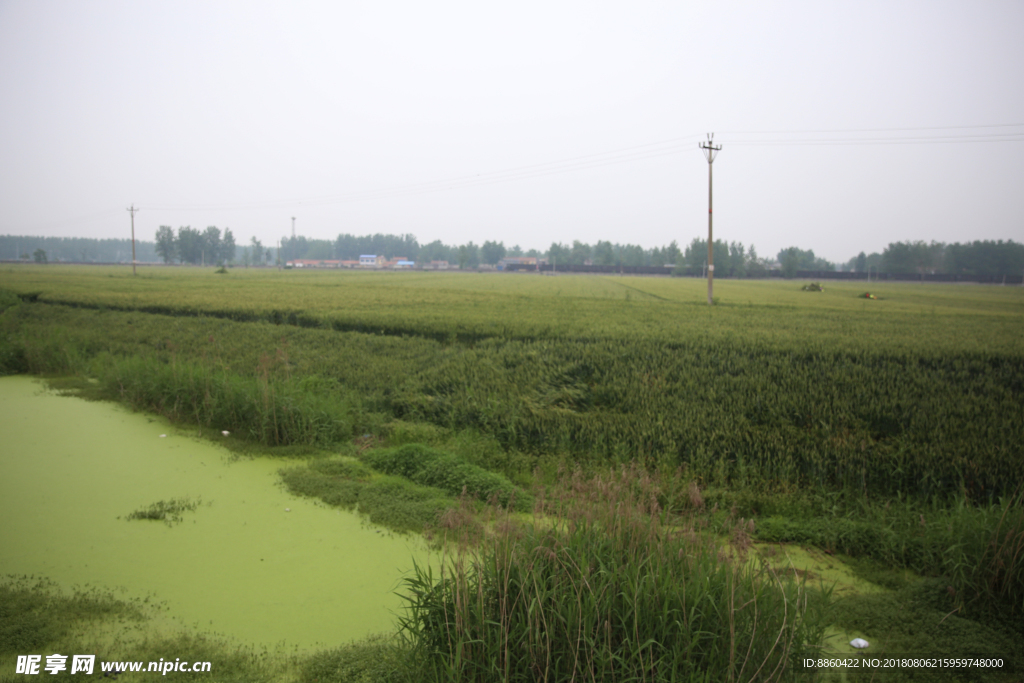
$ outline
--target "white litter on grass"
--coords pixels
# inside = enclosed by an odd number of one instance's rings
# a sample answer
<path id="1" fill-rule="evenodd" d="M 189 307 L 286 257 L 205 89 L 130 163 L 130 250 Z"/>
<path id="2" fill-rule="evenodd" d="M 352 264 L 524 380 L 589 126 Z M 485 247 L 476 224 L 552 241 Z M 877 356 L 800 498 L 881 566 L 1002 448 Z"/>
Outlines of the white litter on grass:
<path id="1" fill-rule="evenodd" d="M 223 436 L 227 437 L 230 433 L 231 432 L 225 430 L 221 432 Z"/>
<path id="2" fill-rule="evenodd" d="M 166 438 L 167 435 L 166 434 L 162 434 L 158 437 L 161 438 Z"/>
<path id="3" fill-rule="evenodd" d="M 290 508 L 285 508 L 286 513 L 287 512 L 290 512 Z"/>
<path id="4" fill-rule="evenodd" d="M 856 638 L 850 641 L 850 645 L 855 648 L 862 649 L 867 648 L 869 645 L 868 641 L 860 638 Z"/>

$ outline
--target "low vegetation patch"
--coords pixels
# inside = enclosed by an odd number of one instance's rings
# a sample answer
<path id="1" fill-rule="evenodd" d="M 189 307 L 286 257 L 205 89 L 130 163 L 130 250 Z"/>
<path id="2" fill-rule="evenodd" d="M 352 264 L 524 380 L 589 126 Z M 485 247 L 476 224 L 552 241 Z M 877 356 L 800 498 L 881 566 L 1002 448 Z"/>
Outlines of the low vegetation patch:
<path id="1" fill-rule="evenodd" d="M 393 634 L 372 636 L 360 642 L 352 643 L 334 649 L 315 653 L 301 664 L 299 683 L 420 683 L 420 679 L 408 646 Z"/>
<path id="2" fill-rule="evenodd" d="M 18 655 L 35 654 L 44 655 L 55 653 L 96 655 L 92 679 L 123 678 L 130 681 L 166 681 L 160 673 L 103 674 L 103 662 L 138 661 L 157 661 L 171 654 L 182 661 L 211 663 L 211 672 L 174 672 L 175 681 L 223 681 L 227 683 L 261 683 L 291 678 L 285 674 L 296 666 L 290 656 L 237 645 L 224 639 L 184 631 L 168 632 L 164 629 L 150 629 L 148 622 L 155 608 L 140 599 L 124 600 L 109 592 L 86 588 L 67 593 L 50 580 L 25 576 L 0 576 L 0 673 L 0 681 L 7 683 L 29 679 L 12 674 Z M 83 680 L 83 674 L 71 674 L 69 667 L 56 675 L 43 672 L 44 680 L 66 682 Z M 101 626 L 116 633 L 114 638 L 95 640 L 91 634 L 93 629 Z"/>
<path id="3" fill-rule="evenodd" d="M 294 494 L 317 498 L 329 505 L 348 510 L 357 510 L 368 517 L 369 521 L 399 532 L 419 532 L 436 523 L 441 515 L 458 504 L 456 499 L 440 489 L 416 484 L 402 477 L 376 474 L 368 466 L 357 460 L 347 459 L 330 459 L 313 462 L 306 466 L 283 469 L 280 474 L 287 489 Z"/>
<path id="4" fill-rule="evenodd" d="M 92 589 L 80 589 L 69 595 L 61 592 L 53 581 L 37 577 L 7 575 L 0 579 L 0 657 L 39 651 L 44 646 L 64 639 L 76 623 L 113 616 L 137 619 L 142 617 L 138 607 L 118 600 L 111 594 Z"/>
<path id="5" fill-rule="evenodd" d="M 845 515 L 830 515 L 782 517 L 776 516 L 759 519 L 756 525 L 756 536 L 759 541 L 801 543 L 844 553 L 856 557 L 869 557 L 891 568 L 908 568 L 921 575 L 945 578 L 958 608 L 974 611 L 1001 611 L 1024 616 L 1024 492 L 986 505 L 973 505 L 962 499 L 951 505 L 933 505 L 907 500 L 862 505 L 846 511 Z"/>
<path id="6" fill-rule="evenodd" d="M 847 671 L 846 681 L 889 683 L 896 681 L 982 681 L 1007 682 L 1020 680 L 1021 666 L 1024 661 L 1024 632 L 1019 621 L 1013 626 L 1011 621 L 988 618 L 974 619 L 967 617 L 958 609 L 945 581 L 938 579 L 920 579 L 908 583 L 894 591 L 850 596 L 837 602 L 835 608 L 836 625 L 848 632 L 872 634 L 877 640 L 866 654 L 872 657 L 883 658 L 894 655 L 914 657 L 972 657 L 1002 659 L 1004 663 L 1000 669 L 973 668 L 967 671 L 907 667 L 889 671 Z M 825 676 L 825 681 L 840 681 L 839 676 Z"/>
<path id="7" fill-rule="evenodd" d="M 451 453 L 419 444 L 407 444 L 396 448 L 367 451 L 362 457 L 364 461 L 376 470 L 389 474 L 399 475 L 419 484 L 438 488 L 455 497 L 464 493 L 483 502 L 495 502 L 503 507 L 525 511 L 532 508 L 532 496 L 519 489 L 502 475 L 466 462 Z"/>
<path id="8" fill-rule="evenodd" d="M 191 498 L 183 497 L 154 503 L 145 508 L 141 508 L 126 516 L 126 520 L 151 520 L 162 521 L 170 527 L 183 521 L 183 512 L 194 512 L 201 503 L 201 498 Z"/>

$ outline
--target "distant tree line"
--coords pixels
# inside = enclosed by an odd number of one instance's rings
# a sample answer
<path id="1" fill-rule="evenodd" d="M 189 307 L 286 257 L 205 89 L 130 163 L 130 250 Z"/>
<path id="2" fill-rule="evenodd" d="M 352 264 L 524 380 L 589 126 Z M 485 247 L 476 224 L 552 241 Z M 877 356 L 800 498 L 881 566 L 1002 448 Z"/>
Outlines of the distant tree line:
<path id="1" fill-rule="evenodd" d="M 285 237 L 280 240 L 280 257 L 284 262 L 300 259 L 315 260 L 358 260 L 361 255 L 381 255 L 389 259 L 399 256 L 415 260 L 419 257 L 420 246 L 414 235 L 388 235 L 378 234 L 359 236 L 348 234 L 341 234 L 334 240 L 311 239 L 303 236 Z"/>
<path id="2" fill-rule="evenodd" d="M 215 226 L 209 226 L 203 231 L 186 226 L 178 228 L 177 234 L 170 226 L 160 226 L 156 233 L 155 251 L 165 263 L 172 263 L 176 260 L 182 263 L 199 264 L 224 264 L 233 261 L 236 251 L 235 239 L 230 229 L 225 229 L 223 233 Z"/>
<path id="3" fill-rule="evenodd" d="M 104 239 L 2 235 L 0 239 L 0 259 L 45 262 L 130 263 L 132 258 L 132 245 L 130 239 Z M 154 243 L 136 240 L 136 260 L 143 262 L 154 262 L 158 261 Z"/>
<path id="4" fill-rule="evenodd" d="M 1024 274 L 1024 245 L 1013 241 L 995 241 L 987 240 L 949 244 L 937 242 L 926 243 L 922 241 L 890 243 L 882 253 L 866 254 L 862 252 L 844 265 L 846 270 L 860 272 L 942 274 L 993 279 L 1009 275 L 1014 276 Z"/>
<path id="5" fill-rule="evenodd" d="M 783 277 L 791 278 L 796 276 L 797 271 L 836 271 L 836 265 L 824 259 L 815 256 L 813 250 L 802 250 L 796 247 L 790 247 L 779 251 L 777 259 Z"/>
<path id="6" fill-rule="evenodd" d="M 282 260 L 357 260 L 360 255 L 381 255 L 388 259 L 406 257 L 421 263 L 444 261 L 461 268 L 476 268 L 482 265 L 494 265 L 506 257 L 536 257 L 555 264 L 655 267 L 702 268 L 706 263 L 706 240 L 694 239 L 683 253 L 675 240 L 666 246 L 647 249 L 639 245 L 599 241 L 592 245 L 578 240 L 568 244 L 553 242 L 545 252 L 535 249 L 524 250 L 518 245 L 507 248 L 504 242 L 486 241 L 481 244 L 470 241 L 461 245 L 448 245 L 439 240 L 421 245 L 413 235 L 388 235 L 380 234 L 361 236 L 341 233 L 336 240 L 320 240 L 299 236 L 282 238 L 280 252 Z M 714 255 L 717 273 L 731 277 L 764 276 L 770 263 L 759 258 L 752 246 L 748 250 L 742 243 L 716 241 Z"/>
<path id="7" fill-rule="evenodd" d="M 707 264 L 707 241 L 696 237 L 682 250 L 675 241 L 665 246 L 646 249 L 638 245 L 598 241 L 592 245 L 575 239 L 570 245 L 554 241 L 545 252 L 493 241 L 448 245 L 439 240 L 421 245 L 413 234 L 395 235 L 377 234 L 361 236 L 340 233 L 335 240 L 313 239 L 301 236 L 283 238 L 277 251 L 263 246 L 255 237 L 241 250 L 240 261 L 243 265 L 270 264 L 299 259 L 322 260 L 356 260 L 363 254 L 382 255 L 386 258 L 405 257 L 423 263 L 440 260 L 465 269 L 497 264 L 502 258 L 520 256 L 536 257 L 554 264 L 647 267 L 673 266 L 676 273 L 703 271 Z M 815 255 L 813 251 L 791 246 L 778 252 L 775 260 L 759 258 L 753 245 L 715 240 L 713 255 L 716 277 L 764 277 L 778 267 L 784 277 L 795 277 L 798 271 L 843 271 L 902 274 L 940 274 L 987 279 L 1024 274 L 1024 244 L 1008 240 L 959 243 L 892 242 L 880 253 L 861 253 L 844 264 L 837 265 Z M 169 226 L 160 226 L 154 242 L 136 241 L 137 261 L 144 262 L 211 264 L 235 262 L 238 249 L 230 229 L 220 230 L 213 225 L 202 231 L 186 226 L 175 231 Z M 0 259 L 46 262 L 131 262 L 131 239 L 64 238 L 0 235 Z"/>

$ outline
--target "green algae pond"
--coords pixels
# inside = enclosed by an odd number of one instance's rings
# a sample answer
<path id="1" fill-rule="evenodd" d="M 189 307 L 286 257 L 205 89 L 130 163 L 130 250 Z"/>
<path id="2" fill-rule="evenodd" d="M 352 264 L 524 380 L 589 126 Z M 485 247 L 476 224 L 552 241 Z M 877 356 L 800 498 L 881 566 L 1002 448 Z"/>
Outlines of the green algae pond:
<path id="1" fill-rule="evenodd" d="M 403 602 L 394 592 L 414 561 L 427 563 L 431 555 L 421 537 L 397 535 L 369 525 L 354 513 L 336 510 L 284 491 L 276 472 L 286 463 L 270 458 L 240 459 L 221 446 L 177 430 L 163 420 L 131 412 L 117 405 L 58 395 L 30 376 L 0 377 L 0 431 L 2 435 L 0 499 L 0 574 L 43 576 L 66 588 L 84 585 L 121 590 L 129 596 L 155 600 L 183 627 L 220 634 L 255 645 L 308 649 L 336 645 L 374 633 L 392 631 Z M 188 501 L 175 520 L 127 519 L 134 512 L 171 501 Z"/>

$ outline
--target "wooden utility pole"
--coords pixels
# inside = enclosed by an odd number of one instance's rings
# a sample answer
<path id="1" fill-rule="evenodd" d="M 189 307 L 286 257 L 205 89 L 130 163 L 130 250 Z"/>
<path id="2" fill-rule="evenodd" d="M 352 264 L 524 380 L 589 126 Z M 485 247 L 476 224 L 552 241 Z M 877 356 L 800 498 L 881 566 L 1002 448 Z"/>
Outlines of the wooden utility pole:
<path id="1" fill-rule="evenodd" d="M 722 149 L 721 145 L 713 146 L 713 133 L 708 133 L 708 141 L 699 144 L 709 164 L 709 204 L 708 227 L 708 248 L 707 271 L 708 289 L 707 300 L 709 305 L 713 305 L 713 274 L 714 270 L 713 259 L 712 202 L 712 165 L 718 151 Z"/>
<path id="2" fill-rule="evenodd" d="M 132 256 L 133 276 L 137 275 L 136 270 L 136 255 L 135 244 L 134 221 L 134 213 L 140 210 L 135 208 L 133 203 L 132 206 L 128 209 L 131 215 L 132 241 Z"/>

